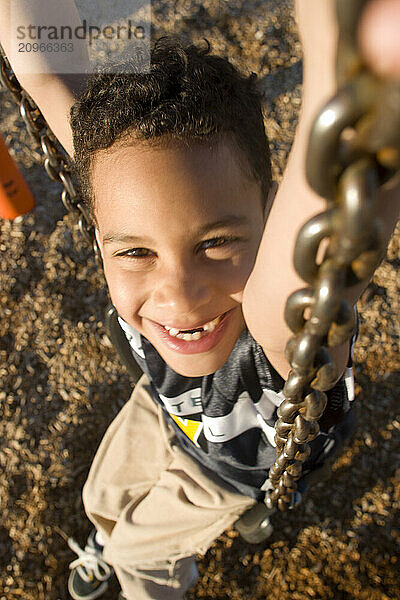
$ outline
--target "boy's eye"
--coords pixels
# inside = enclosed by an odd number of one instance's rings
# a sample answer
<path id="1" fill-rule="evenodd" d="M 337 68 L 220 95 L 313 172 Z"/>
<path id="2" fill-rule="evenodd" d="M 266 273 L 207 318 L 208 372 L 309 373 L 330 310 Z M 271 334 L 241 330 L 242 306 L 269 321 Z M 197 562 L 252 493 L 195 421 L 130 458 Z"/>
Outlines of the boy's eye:
<path id="1" fill-rule="evenodd" d="M 222 236 L 203 241 L 200 245 L 200 249 L 204 251 L 210 251 L 217 250 L 215 251 L 225 252 L 231 250 L 233 245 L 241 239 L 236 236 Z"/>
<path id="2" fill-rule="evenodd" d="M 225 236 L 221 237 L 218 237 L 207 240 L 206 240 L 201 244 L 203 248 L 208 249 L 206 248 L 211 248 L 223 246 L 233 242 L 238 241 L 239 237 L 238 239 L 236 236 Z"/>
<path id="3" fill-rule="evenodd" d="M 236 236 L 220 236 L 222 237 L 217 237 L 204 241 L 199 244 L 199 250 L 214 254 L 225 254 L 232 251 L 232 246 L 241 239 Z M 116 254 L 116 256 L 137 259 L 144 259 L 156 256 L 155 252 L 146 248 L 138 247 L 140 248 L 133 248 Z"/>
<path id="4" fill-rule="evenodd" d="M 154 255 L 154 253 L 150 250 L 146 248 L 134 248 L 127 250 L 118 254 L 117 255 L 117 256 L 121 257 L 142 258 L 147 258 Z"/>

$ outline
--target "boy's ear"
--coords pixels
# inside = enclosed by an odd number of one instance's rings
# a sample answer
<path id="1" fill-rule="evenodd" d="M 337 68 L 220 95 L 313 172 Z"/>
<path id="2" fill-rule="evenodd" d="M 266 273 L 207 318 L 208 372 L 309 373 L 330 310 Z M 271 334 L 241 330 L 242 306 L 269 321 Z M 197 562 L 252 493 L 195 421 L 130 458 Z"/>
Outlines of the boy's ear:
<path id="1" fill-rule="evenodd" d="M 98 247 L 102 258 L 103 260 L 103 251 L 100 239 L 100 234 L 98 229 L 95 225 L 95 237 L 97 244 Z"/>
<path id="2" fill-rule="evenodd" d="M 265 205 L 264 212 L 264 223 L 266 222 L 273 204 L 278 188 L 278 183 L 275 181 L 273 181 L 269 189 Z"/>

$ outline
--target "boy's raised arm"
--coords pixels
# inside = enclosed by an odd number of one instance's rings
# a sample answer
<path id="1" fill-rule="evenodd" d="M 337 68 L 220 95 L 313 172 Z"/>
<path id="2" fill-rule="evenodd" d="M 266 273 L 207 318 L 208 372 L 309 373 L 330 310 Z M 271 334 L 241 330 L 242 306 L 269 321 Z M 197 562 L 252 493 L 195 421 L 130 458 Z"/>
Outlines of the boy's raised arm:
<path id="1" fill-rule="evenodd" d="M 253 336 L 262 346 L 269 360 L 282 376 L 286 378 L 290 367 L 284 356 L 286 342 L 292 334 L 284 320 L 284 310 L 287 298 L 295 290 L 307 286 L 296 273 L 293 266 L 293 255 L 296 238 L 299 230 L 306 221 L 324 210 L 325 202 L 311 190 L 305 178 L 305 159 L 310 128 L 318 110 L 336 91 L 335 70 L 337 31 L 333 0 L 296 0 L 297 16 L 303 47 L 304 58 L 302 111 L 294 142 L 282 182 L 268 218 L 254 269 L 246 286 L 243 302 L 243 309 L 247 325 Z M 398 177 L 380 192 L 380 203 L 387 242 L 399 218 L 400 202 L 400 178 Z M 331 351 L 340 376 L 346 366 L 348 355 L 348 343 Z M 368 282 L 346 289 L 346 297 L 351 303 L 355 303 Z"/>
<path id="2" fill-rule="evenodd" d="M 17 32 L 14 26 L 11 30 L 12 23 L 26 28 L 30 26 L 37 28 L 42 24 L 41 20 L 45 6 L 36 2 L 29 2 L 25 0 L 0 0 L 0 41 L 15 73 L 20 83 L 34 100 L 42 112 L 54 133 L 69 154 L 73 154 L 72 134 L 69 123 L 69 111 L 75 100 L 75 96 L 86 79 L 86 72 L 89 66 L 87 44 L 85 39 L 74 39 L 73 50 L 64 53 L 63 60 L 62 73 L 60 67 L 60 53 L 26 51 L 20 54 L 15 52 L 15 48 L 12 42 L 12 36 L 16 37 Z M 65 0 L 57 3 L 57 21 L 74 28 L 82 24 L 74 0 Z"/>

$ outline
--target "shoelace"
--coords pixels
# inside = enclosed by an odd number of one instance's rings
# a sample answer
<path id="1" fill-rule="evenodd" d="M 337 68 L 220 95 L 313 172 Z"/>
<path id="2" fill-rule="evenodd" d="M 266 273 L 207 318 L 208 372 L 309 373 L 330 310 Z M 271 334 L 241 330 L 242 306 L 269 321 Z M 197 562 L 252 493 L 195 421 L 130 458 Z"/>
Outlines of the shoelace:
<path id="1" fill-rule="evenodd" d="M 72 551 L 78 555 L 78 558 L 73 561 L 69 564 L 69 568 L 72 569 L 76 568 L 79 575 L 84 581 L 89 583 L 92 579 L 91 575 L 93 574 L 96 579 L 100 581 L 106 581 L 111 575 L 113 570 L 101 557 L 95 548 L 87 545 L 83 550 L 73 538 L 68 538 L 68 544 Z"/>

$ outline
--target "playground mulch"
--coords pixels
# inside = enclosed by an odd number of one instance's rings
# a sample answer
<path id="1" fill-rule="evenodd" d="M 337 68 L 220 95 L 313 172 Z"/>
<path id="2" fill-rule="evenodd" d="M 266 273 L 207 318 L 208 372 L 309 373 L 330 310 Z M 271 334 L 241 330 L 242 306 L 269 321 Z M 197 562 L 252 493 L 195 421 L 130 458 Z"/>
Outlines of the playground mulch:
<path id="1" fill-rule="evenodd" d="M 89 248 L 79 233 L 75 217 L 67 215 L 59 200 L 60 188 L 46 177 L 38 151 L 30 140 L 9 94 L 0 90 L 0 129 L 36 196 L 36 211 L 18 220 L 0 222 L 0 600 L 67 600 L 68 565 L 76 556 L 69 550 L 65 539 L 71 535 L 83 544 L 91 527 L 84 514 L 80 495 L 93 455 L 107 427 L 129 396 L 133 385 L 107 337 L 103 318 L 108 294 Z M 254 547 L 242 541 L 234 530 L 226 531 L 199 562 L 200 581 L 187 598 L 296 600 L 313 599 L 341 599 L 386 600 L 399 598 L 400 415 L 399 298 L 400 230 L 391 240 L 387 255 L 359 303 L 360 334 L 355 351 L 357 429 L 353 438 L 334 463 L 329 481 L 315 485 L 295 511 L 277 516 L 275 532 L 268 543 Z M 224 53 L 260 76 L 266 93 L 267 121 L 276 178 L 280 177 L 293 136 L 301 100 L 301 53 L 290 2 L 257 0 L 198 3 L 188 0 L 165 3 L 153 2 L 154 35 L 174 31 L 196 41 L 207 36 L 216 52 Z M 116 600 L 118 585 L 114 581 L 104 600 Z"/>

